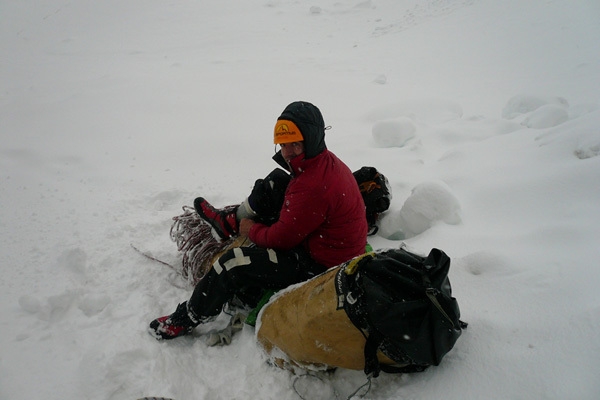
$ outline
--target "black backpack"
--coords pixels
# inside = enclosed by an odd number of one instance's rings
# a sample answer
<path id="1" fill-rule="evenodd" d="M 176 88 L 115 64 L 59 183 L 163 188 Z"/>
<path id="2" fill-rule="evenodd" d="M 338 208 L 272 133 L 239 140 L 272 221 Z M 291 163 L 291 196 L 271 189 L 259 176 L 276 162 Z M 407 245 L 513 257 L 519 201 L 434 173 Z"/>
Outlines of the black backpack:
<path id="1" fill-rule="evenodd" d="M 386 177 L 378 171 L 375 167 L 364 166 L 353 173 L 358 185 L 366 207 L 366 216 L 369 228 L 368 234 L 372 235 L 376 233 L 378 229 L 376 224 L 379 214 L 389 209 L 392 196 L 391 192 L 391 188 Z"/>
<path id="2" fill-rule="evenodd" d="M 401 249 L 381 250 L 360 256 L 342 265 L 336 276 L 336 290 L 338 297 L 338 309 L 344 308 L 349 318 L 367 339 L 365 346 L 365 375 L 377 377 L 380 371 L 389 372 L 420 372 L 432 365 L 438 365 L 446 353 L 451 350 L 467 324 L 459 320 L 460 312 L 456 299 L 452 296 L 448 273 L 451 259 L 441 250 L 433 248 L 426 258 Z M 397 363 L 395 367 L 380 365 L 376 355 L 378 350 Z"/>

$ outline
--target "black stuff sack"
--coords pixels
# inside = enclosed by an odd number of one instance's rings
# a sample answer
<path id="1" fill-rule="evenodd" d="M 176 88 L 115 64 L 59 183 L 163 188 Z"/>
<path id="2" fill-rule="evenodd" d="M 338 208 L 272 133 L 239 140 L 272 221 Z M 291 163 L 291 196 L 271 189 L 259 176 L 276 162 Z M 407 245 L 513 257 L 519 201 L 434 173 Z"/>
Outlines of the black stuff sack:
<path id="1" fill-rule="evenodd" d="M 438 366 L 445 355 L 451 350 L 467 324 L 459 320 L 460 312 L 457 300 L 453 297 L 448 274 L 451 259 L 440 249 L 432 249 L 427 257 L 419 256 L 401 248 L 372 252 L 358 257 L 343 265 L 337 273 L 335 281 L 338 300 L 337 309 L 343 308 L 354 325 L 362 332 L 366 339 L 364 372 L 369 376 L 377 377 L 380 371 L 389 372 L 420 372 L 432 365 Z M 395 367 L 380 365 L 376 356 L 378 350 L 397 363 Z"/>
<path id="2" fill-rule="evenodd" d="M 378 171 L 375 167 L 365 166 L 353 173 L 359 187 L 366 209 L 366 216 L 369 229 L 368 234 L 372 235 L 376 233 L 378 229 L 376 224 L 381 213 L 388 210 L 392 199 L 391 188 L 386 177 Z"/>

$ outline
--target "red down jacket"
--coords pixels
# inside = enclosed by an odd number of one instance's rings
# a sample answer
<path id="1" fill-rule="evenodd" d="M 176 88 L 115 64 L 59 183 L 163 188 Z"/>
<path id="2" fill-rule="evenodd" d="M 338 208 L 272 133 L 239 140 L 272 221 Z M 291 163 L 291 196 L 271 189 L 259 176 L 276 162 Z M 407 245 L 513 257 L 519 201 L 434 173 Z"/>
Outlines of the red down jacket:
<path id="1" fill-rule="evenodd" d="M 287 188 L 279 220 L 271 226 L 256 223 L 250 229 L 249 238 L 260 247 L 288 250 L 302 244 L 315 261 L 329 268 L 340 264 L 354 257 L 364 253 L 367 237 L 367 223 L 365 215 L 365 206 L 355 179 L 350 169 L 336 156 L 330 150 L 325 149 L 316 156 L 307 159 L 304 154 L 292 159 L 291 165 L 293 176 Z"/>

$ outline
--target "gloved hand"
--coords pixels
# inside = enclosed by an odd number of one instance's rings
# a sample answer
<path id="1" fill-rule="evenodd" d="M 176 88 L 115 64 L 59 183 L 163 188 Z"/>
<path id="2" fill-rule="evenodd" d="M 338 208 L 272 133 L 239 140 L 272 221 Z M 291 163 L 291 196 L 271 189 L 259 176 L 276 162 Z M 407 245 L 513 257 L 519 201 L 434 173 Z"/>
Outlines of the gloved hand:
<path id="1" fill-rule="evenodd" d="M 209 346 L 219 346 L 228 345 L 231 343 L 233 335 L 237 332 L 243 329 L 243 326 L 247 315 L 240 313 L 236 313 L 231 319 L 228 325 L 224 329 L 220 330 L 215 330 L 211 331 L 207 334 L 206 343 Z"/>
<path id="2" fill-rule="evenodd" d="M 261 217 L 266 218 L 270 218 L 276 220 L 278 216 L 282 206 L 286 189 L 291 178 L 288 173 L 280 169 L 275 169 L 263 179 L 256 180 L 253 190 L 248 198 L 249 204 L 254 211 Z"/>

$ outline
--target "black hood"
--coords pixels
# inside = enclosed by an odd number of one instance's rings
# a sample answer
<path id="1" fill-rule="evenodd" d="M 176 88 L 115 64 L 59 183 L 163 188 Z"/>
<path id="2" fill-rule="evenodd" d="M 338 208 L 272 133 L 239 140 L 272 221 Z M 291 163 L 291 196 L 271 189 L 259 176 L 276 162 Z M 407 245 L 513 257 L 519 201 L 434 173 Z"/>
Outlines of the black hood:
<path id="1" fill-rule="evenodd" d="M 322 114 L 317 107 L 310 103 L 301 101 L 297 101 L 290 104 L 285 108 L 278 120 L 284 119 L 294 122 L 301 132 L 304 139 L 305 157 L 310 158 L 315 157 L 326 149 L 325 138 L 325 125 Z"/>

